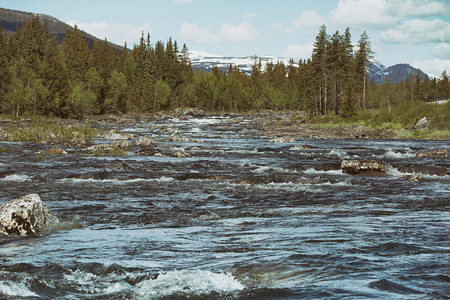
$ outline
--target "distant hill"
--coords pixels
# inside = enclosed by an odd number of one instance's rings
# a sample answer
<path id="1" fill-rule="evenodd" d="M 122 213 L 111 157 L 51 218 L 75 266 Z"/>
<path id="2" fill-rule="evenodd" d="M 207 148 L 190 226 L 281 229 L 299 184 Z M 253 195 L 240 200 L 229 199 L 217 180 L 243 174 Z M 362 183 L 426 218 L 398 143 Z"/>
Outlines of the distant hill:
<path id="1" fill-rule="evenodd" d="M 47 15 L 43 14 L 39 14 L 8 9 L 0 8 L 0 25 L 3 30 L 4 31 L 9 34 L 16 32 L 17 28 L 21 28 L 28 18 L 32 18 L 38 16 L 43 24 L 44 20 L 48 20 L 49 30 L 52 36 L 56 36 L 58 38 L 58 42 L 61 43 L 65 36 L 67 30 L 74 30 L 74 28 L 65 23 L 60 21 L 54 17 Z M 87 33 L 85 33 L 85 38 L 91 48 L 94 42 L 99 40 L 101 40 Z M 109 42 L 110 47 L 122 51 L 123 47 Z"/>
<path id="2" fill-rule="evenodd" d="M 398 83 L 406 80 L 412 73 L 415 77 L 419 71 L 420 76 L 422 80 L 427 76 L 432 77 L 417 69 L 413 67 L 408 64 L 397 64 L 389 67 L 385 67 L 384 65 L 374 59 L 373 62 L 369 68 L 369 82 L 373 78 L 375 82 L 379 84 L 385 80 L 389 76 L 392 83 Z"/>

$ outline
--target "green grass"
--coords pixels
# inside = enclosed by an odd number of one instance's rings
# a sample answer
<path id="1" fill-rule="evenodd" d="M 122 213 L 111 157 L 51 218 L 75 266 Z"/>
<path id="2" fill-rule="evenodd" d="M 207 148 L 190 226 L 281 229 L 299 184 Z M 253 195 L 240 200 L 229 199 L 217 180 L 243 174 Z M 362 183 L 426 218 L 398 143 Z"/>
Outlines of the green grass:
<path id="1" fill-rule="evenodd" d="M 114 147 L 106 149 L 97 149 L 93 150 L 92 155 L 98 157 L 122 157 L 126 155 L 126 150 L 120 147 L 116 146 L 117 147 Z"/>
<path id="2" fill-rule="evenodd" d="M 64 123 L 60 123 L 54 120 L 42 118 L 36 118 L 36 119 L 16 121 L 8 124 L 0 128 L 3 133 L 6 141 L 23 142 L 39 142 L 62 143 L 78 143 L 85 142 L 100 135 L 102 131 L 86 125 L 73 125 Z"/>

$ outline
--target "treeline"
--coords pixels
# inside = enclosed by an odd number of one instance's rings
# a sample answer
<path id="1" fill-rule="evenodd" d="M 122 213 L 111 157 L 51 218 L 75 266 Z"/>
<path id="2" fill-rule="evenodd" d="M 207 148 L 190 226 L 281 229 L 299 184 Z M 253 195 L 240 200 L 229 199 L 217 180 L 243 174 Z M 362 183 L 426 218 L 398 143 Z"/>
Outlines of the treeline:
<path id="1" fill-rule="evenodd" d="M 77 28 L 68 32 L 61 45 L 50 35 L 47 23 L 34 18 L 28 20 L 16 33 L 8 36 L 0 31 L 0 112 L 14 115 L 31 114 L 65 117 L 82 117 L 89 114 L 126 113 L 148 113 L 182 107 L 191 107 L 211 111 L 288 110 L 300 110 L 315 114 L 325 115 L 330 113 L 352 116 L 359 110 L 374 108 L 386 108 L 411 101 L 421 101 L 427 98 L 450 96 L 450 84 L 444 71 L 442 80 L 430 79 L 421 80 L 419 76 L 412 75 L 404 82 L 393 85 L 389 79 L 380 85 L 367 81 L 367 67 L 372 56 L 370 40 L 364 31 L 354 50 L 349 29 L 342 34 L 338 32 L 330 36 L 323 25 L 316 38 L 312 58 L 295 63 L 291 60 L 287 66 L 281 62 L 269 63 L 263 68 L 260 60 L 256 59 L 250 76 L 231 64 L 226 72 L 214 67 L 209 74 L 203 71 L 195 72 L 190 64 L 186 44 L 180 50 L 176 41 L 150 43 L 150 35 L 142 35 L 139 44 L 128 50 L 126 44 L 122 52 L 110 48 L 106 40 L 95 42 L 91 50 L 84 37 L 84 33 Z"/>

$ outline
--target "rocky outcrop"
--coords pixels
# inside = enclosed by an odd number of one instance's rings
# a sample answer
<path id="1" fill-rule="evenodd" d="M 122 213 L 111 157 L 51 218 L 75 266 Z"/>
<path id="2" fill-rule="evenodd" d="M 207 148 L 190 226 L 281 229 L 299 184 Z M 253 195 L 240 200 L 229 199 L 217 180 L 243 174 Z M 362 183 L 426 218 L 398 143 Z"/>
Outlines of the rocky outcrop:
<path id="1" fill-rule="evenodd" d="M 148 146 L 158 144 L 158 142 L 153 138 L 146 136 L 142 136 L 141 138 L 134 141 L 133 144 L 137 146 Z"/>
<path id="2" fill-rule="evenodd" d="M 173 157 L 180 158 L 186 158 L 191 157 L 188 153 L 183 150 L 177 150 L 176 152 L 172 154 Z"/>
<path id="3" fill-rule="evenodd" d="M 415 182 L 419 182 L 421 180 L 421 176 L 422 175 L 414 173 L 416 174 L 408 174 L 400 176 L 402 178 L 405 180 Z"/>
<path id="4" fill-rule="evenodd" d="M 373 160 L 368 160 L 364 161 L 358 160 L 345 160 L 341 162 L 341 168 L 344 173 L 353 174 L 376 175 L 380 175 L 388 171 L 389 165 L 385 163 Z"/>
<path id="5" fill-rule="evenodd" d="M 354 129 L 353 129 L 352 133 L 353 137 L 358 138 L 368 138 L 373 136 L 374 132 L 373 130 L 367 127 L 363 126 L 359 126 Z"/>
<path id="6" fill-rule="evenodd" d="M 152 148 L 145 148 L 140 150 L 136 153 L 139 155 L 146 156 L 162 156 L 162 154 L 154 149 Z"/>
<path id="7" fill-rule="evenodd" d="M 173 142 L 186 142 L 199 143 L 203 143 L 203 141 L 196 139 L 191 139 L 189 138 L 176 135 L 171 135 L 168 141 Z"/>
<path id="8" fill-rule="evenodd" d="M 4 204 L 0 207 L 0 233 L 11 235 L 19 235 L 24 234 L 33 235 L 37 234 L 47 225 L 56 221 L 56 217 L 52 216 L 46 205 L 42 201 L 38 194 L 30 194 L 25 196 L 12 200 Z"/>
<path id="9" fill-rule="evenodd" d="M 86 148 L 87 150 L 96 151 L 110 151 L 116 149 L 116 148 L 125 149 L 129 148 L 131 145 L 130 141 L 122 140 L 121 141 L 117 141 L 112 143 L 107 143 L 97 144 L 90 146 Z"/>
<path id="10" fill-rule="evenodd" d="M 120 133 L 112 131 L 105 134 L 104 134 L 103 138 L 107 140 L 128 140 L 132 138 L 133 136 L 129 134 Z"/>
<path id="11" fill-rule="evenodd" d="M 427 129 L 430 125 L 430 120 L 426 117 L 424 117 L 421 119 L 415 124 L 414 129 L 418 130 Z"/>
<path id="12" fill-rule="evenodd" d="M 289 150 L 294 151 L 303 150 L 307 150 L 316 149 L 316 147 L 305 145 L 296 145 L 292 146 Z"/>
<path id="13" fill-rule="evenodd" d="M 271 140 L 270 141 L 270 142 L 279 143 L 293 143 L 297 142 L 294 140 L 296 139 L 286 136 L 282 137 L 278 137 Z"/>
<path id="14" fill-rule="evenodd" d="M 448 149 L 443 149 L 429 150 L 423 151 L 416 154 L 416 157 L 423 158 L 450 158 L 450 148 L 446 148 Z"/>

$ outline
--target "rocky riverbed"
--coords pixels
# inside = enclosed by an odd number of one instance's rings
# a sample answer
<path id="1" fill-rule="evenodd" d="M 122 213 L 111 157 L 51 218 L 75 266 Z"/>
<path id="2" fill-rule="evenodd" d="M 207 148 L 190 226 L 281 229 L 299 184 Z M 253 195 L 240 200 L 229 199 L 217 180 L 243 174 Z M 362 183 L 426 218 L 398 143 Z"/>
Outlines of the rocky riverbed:
<path id="1" fill-rule="evenodd" d="M 448 298 L 448 246 L 450 165 L 448 141 L 359 138 L 326 138 L 326 134 L 315 127 L 304 138 L 301 127 L 285 133 L 278 117 L 269 123 L 263 115 L 208 115 L 195 112 L 147 117 L 97 117 L 68 124 L 84 134 L 66 134 L 64 140 L 54 131 L 49 131 L 50 140 L 31 142 L 0 140 L 0 188 L 1 204 L 28 194 L 37 194 L 59 222 L 37 234 L 25 235 L 0 235 L 0 298 L 176 298 L 180 299 L 203 298 L 247 299 L 252 298 Z M 84 124 L 95 130 L 76 127 Z"/>

